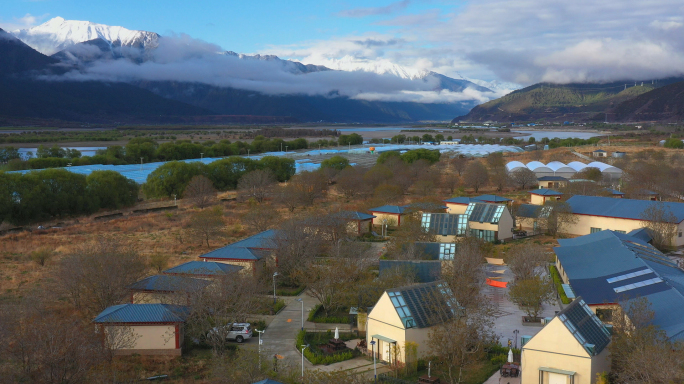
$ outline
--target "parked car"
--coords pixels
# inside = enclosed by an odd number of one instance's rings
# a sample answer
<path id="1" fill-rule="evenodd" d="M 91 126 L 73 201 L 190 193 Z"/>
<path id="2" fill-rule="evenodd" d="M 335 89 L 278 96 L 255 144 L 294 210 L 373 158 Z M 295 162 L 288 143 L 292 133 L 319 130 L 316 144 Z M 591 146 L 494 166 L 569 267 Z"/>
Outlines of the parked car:
<path id="1" fill-rule="evenodd" d="M 217 335 L 225 334 L 226 340 L 234 340 L 238 343 L 241 343 L 251 338 L 252 334 L 251 323 L 233 323 L 231 326 L 227 325 L 222 328 L 216 327 L 211 330 L 207 336 L 209 338 L 216 334 Z M 230 327 L 230 329 L 226 331 L 226 327 Z"/>

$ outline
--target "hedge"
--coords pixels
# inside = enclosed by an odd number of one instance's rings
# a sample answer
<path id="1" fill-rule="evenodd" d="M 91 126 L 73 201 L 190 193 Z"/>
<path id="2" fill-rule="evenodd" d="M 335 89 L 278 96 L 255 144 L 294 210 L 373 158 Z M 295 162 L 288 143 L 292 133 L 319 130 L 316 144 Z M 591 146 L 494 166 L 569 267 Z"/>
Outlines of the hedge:
<path id="1" fill-rule="evenodd" d="M 351 359 L 355 357 L 355 351 L 349 350 L 328 355 L 316 351 L 319 349 L 307 341 L 307 332 L 303 330 L 298 332 L 295 343 L 295 347 L 301 352 L 303 345 L 311 345 L 304 350 L 304 356 L 314 365 L 321 365 L 319 364 L 327 365 Z"/>
<path id="2" fill-rule="evenodd" d="M 309 313 L 308 317 L 308 321 L 318 323 L 340 323 L 345 324 L 349 322 L 349 317 L 339 317 L 329 316 L 331 317 L 318 316 L 320 311 L 323 310 L 323 306 L 320 304 L 318 304 L 313 307 Z"/>
<path id="3" fill-rule="evenodd" d="M 569 304 L 571 301 L 567 296 L 562 286 L 562 280 L 559 273 L 557 269 L 554 265 L 550 265 L 549 270 L 554 282 L 554 284 L 563 304 Z"/>

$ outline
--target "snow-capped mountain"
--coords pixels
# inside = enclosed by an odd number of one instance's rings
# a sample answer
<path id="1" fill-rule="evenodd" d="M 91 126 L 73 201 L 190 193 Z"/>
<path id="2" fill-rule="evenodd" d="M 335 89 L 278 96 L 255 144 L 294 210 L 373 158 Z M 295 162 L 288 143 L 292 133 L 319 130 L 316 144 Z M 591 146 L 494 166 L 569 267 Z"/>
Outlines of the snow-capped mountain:
<path id="1" fill-rule="evenodd" d="M 285 71 L 295 74 L 303 74 L 313 72 L 327 71 L 331 69 L 321 65 L 305 64 L 295 61 L 281 59 L 277 56 L 273 55 L 262 55 L 258 54 L 252 55 L 241 54 L 231 51 L 219 52 L 223 55 L 236 57 L 242 60 L 259 60 L 280 63 Z"/>
<path id="2" fill-rule="evenodd" d="M 33 28 L 11 31 L 13 35 L 31 47 L 46 55 L 51 55 L 80 43 L 98 40 L 98 45 L 106 44 L 112 49 L 120 47 L 126 47 L 142 49 L 151 49 L 157 46 L 159 37 L 157 33 L 143 31 L 131 30 L 118 26 L 110 26 L 87 21 L 67 20 L 60 17 L 56 17 L 46 22 Z"/>
<path id="3" fill-rule="evenodd" d="M 498 80 L 487 81 L 476 79 L 471 78 L 463 76 L 458 72 L 456 78 L 470 81 L 476 84 L 490 89 L 501 96 L 505 95 L 516 90 L 524 88 L 521 85 L 514 83 L 498 81 Z"/>
<path id="4" fill-rule="evenodd" d="M 370 72 L 380 74 L 389 74 L 410 80 L 423 79 L 431 74 L 432 71 L 415 69 L 396 64 L 386 59 L 370 60 L 363 60 L 350 56 L 345 56 L 340 59 L 327 59 L 322 62 L 316 63 L 331 69 L 345 71 L 359 71 Z"/>

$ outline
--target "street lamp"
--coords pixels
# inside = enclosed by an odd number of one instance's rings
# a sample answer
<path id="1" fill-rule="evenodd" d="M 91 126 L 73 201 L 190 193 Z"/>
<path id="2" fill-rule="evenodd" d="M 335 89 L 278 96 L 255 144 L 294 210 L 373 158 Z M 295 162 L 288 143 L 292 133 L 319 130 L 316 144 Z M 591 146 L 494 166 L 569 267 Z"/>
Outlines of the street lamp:
<path id="1" fill-rule="evenodd" d="M 515 329 L 517 330 L 514 330 L 513 332 L 515 336 L 515 349 L 517 349 L 517 345 L 518 339 L 519 330 Z"/>
<path id="2" fill-rule="evenodd" d="M 273 274 L 273 289 L 274 306 L 276 303 L 276 292 L 275 277 L 279 275 L 278 271 Z"/>
<path id="3" fill-rule="evenodd" d="M 303 300 L 304 299 L 300 298 L 295 300 L 301 303 L 301 330 L 303 331 L 304 329 L 303 324 L 304 326 L 304 322 L 303 315 L 304 315 Z"/>
<path id="4" fill-rule="evenodd" d="M 377 382 L 377 377 L 376 360 L 376 356 L 374 351 L 374 347 L 376 343 L 375 339 L 370 342 L 372 349 L 373 358 L 374 370 L 374 380 L 376 384 Z"/>
<path id="5" fill-rule="evenodd" d="M 256 332 L 258 332 L 259 338 L 258 348 L 259 360 L 259 369 L 261 369 L 261 347 L 262 343 L 261 336 L 262 333 L 265 333 L 265 330 L 259 330 L 255 329 Z"/>
<path id="6" fill-rule="evenodd" d="M 201 153 L 201 161 L 203 158 L 203 153 Z"/>
<path id="7" fill-rule="evenodd" d="M 250 156 L 250 149 L 248 149 L 248 159 Z"/>
<path id="8" fill-rule="evenodd" d="M 302 362 L 301 377 L 304 378 L 304 351 L 308 346 L 309 348 L 309 344 L 305 345 L 307 346 L 302 345 L 301 348 L 302 346 L 301 354 L 302 352 Z"/>
<path id="9" fill-rule="evenodd" d="M 285 151 L 287 154 L 287 150 L 288 146 L 285 146 Z"/>

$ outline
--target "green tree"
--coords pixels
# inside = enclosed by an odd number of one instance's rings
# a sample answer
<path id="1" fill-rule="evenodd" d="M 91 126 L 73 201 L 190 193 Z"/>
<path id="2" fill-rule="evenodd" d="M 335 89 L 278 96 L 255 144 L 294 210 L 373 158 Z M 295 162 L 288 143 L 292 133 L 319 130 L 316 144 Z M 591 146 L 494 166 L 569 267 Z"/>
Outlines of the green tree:
<path id="1" fill-rule="evenodd" d="M 395 157 L 399 159 L 401 155 L 399 151 L 386 151 L 379 154 L 377 161 L 377 164 L 383 164 L 391 158 Z"/>
<path id="2" fill-rule="evenodd" d="M 321 168 L 330 168 L 338 170 L 341 170 L 349 166 L 350 164 L 348 159 L 342 156 L 337 155 L 325 160 L 321 164 Z"/>
<path id="3" fill-rule="evenodd" d="M 413 163 L 418 160 L 422 159 L 426 160 L 431 164 L 438 162 L 440 157 L 440 152 L 437 150 L 431 150 L 420 148 L 422 149 L 417 149 L 408 151 L 400 155 L 400 157 L 405 163 L 409 164 Z"/>
<path id="4" fill-rule="evenodd" d="M 134 205 L 138 198 L 139 186 L 133 181 L 114 171 L 104 170 L 106 171 L 95 171 L 86 177 L 87 188 L 88 194 L 94 199 L 96 207 L 105 208 L 119 209 L 126 206 L 130 206 Z"/>
<path id="5" fill-rule="evenodd" d="M 530 317 L 536 320 L 543 309 L 543 303 L 551 303 L 554 298 L 554 288 L 550 280 L 546 277 L 539 276 L 535 276 L 525 280 L 516 280 L 509 290 L 509 298 L 514 303 Z"/>
<path id="6" fill-rule="evenodd" d="M 441 134 L 437 134 L 436 136 L 435 134 L 435 139 L 440 142 L 445 140 L 444 136 Z"/>
<path id="7" fill-rule="evenodd" d="M 287 158 L 275 156 L 265 156 L 258 161 L 258 168 L 265 170 L 270 170 L 276 178 L 277 181 L 282 182 L 288 181 L 296 172 L 296 168 L 294 159 Z"/>
<path id="8" fill-rule="evenodd" d="M 231 156 L 231 157 L 215 161 L 207 165 L 206 175 L 213 183 L 218 190 L 231 190 L 236 188 L 240 177 L 246 173 L 259 168 L 257 163 L 253 160 L 237 156 Z"/>
<path id="9" fill-rule="evenodd" d="M 684 148 L 684 141 L 681 140 L 683 139 L 677 138 L 670 138 L 665 140 L 664 147 L 667 148 L 680 149 Z"/>
<path id="10" fill-rule="evenodd" d="M 349 135 L 340 135 L 338 139 L 338 143 L 341 145 L 359 145 L 363 143 L 363 137 L 357 133 L 353 133 Z"/>
<path id="11" fill-rule="evenodd" d="M 161 166 L 148 175 L 146 182 L 142 187 L 143 191 L 147 197 L 161 197 L 182 196 L 185 188 L 193 177 L 204 173 L 207 166 L 199 162 L 195 162 L 189 163 L 177 161 L 172 161 Z"/>

